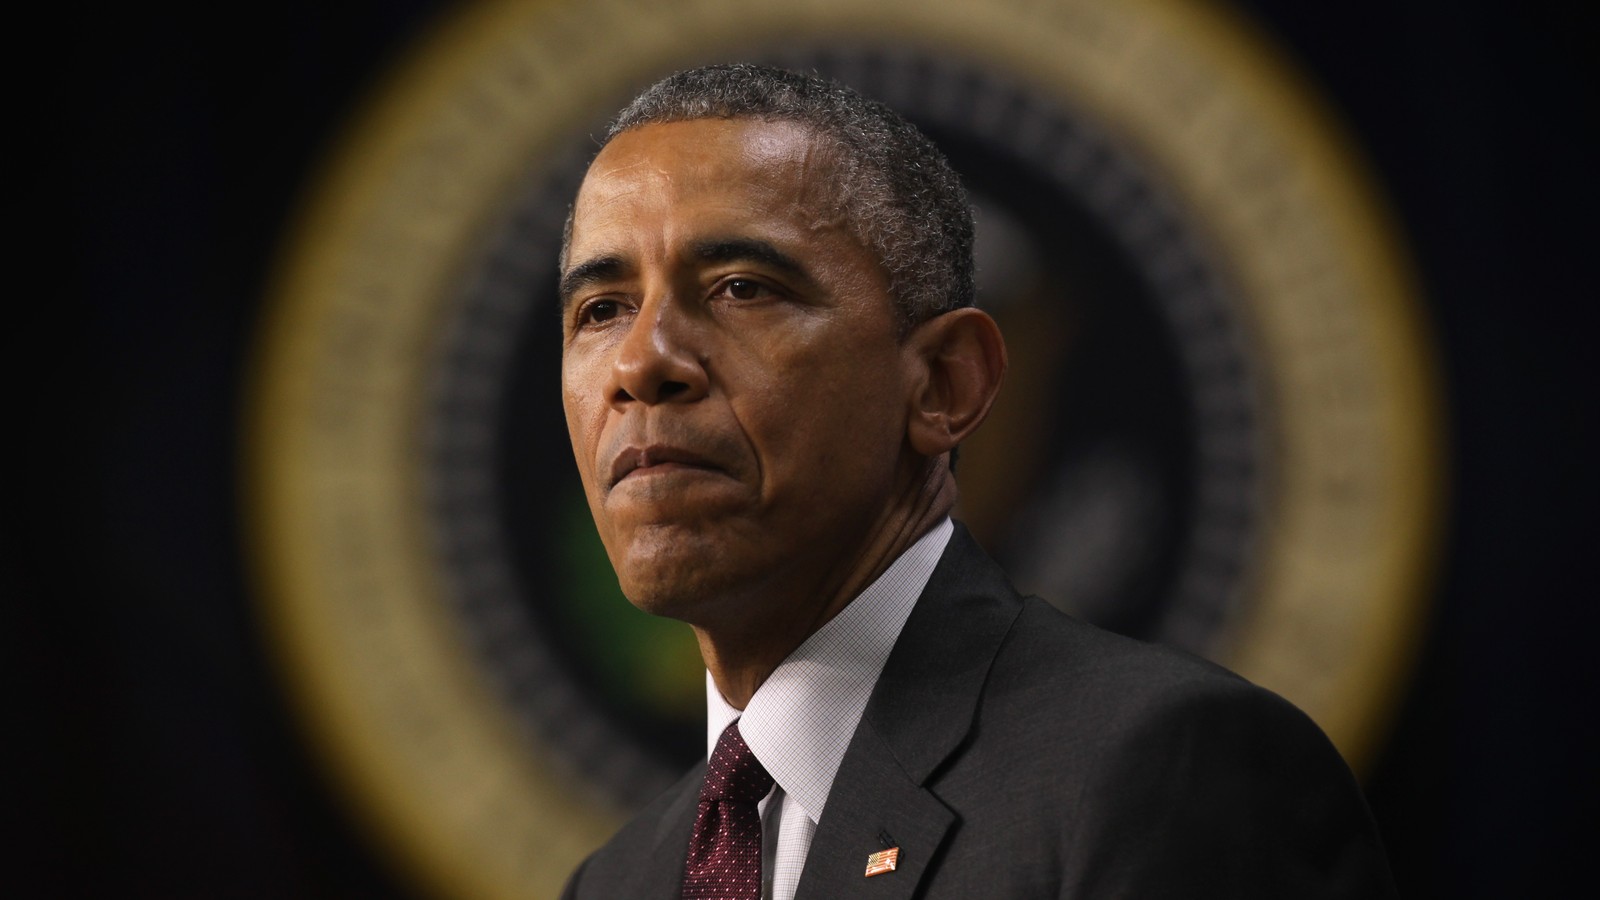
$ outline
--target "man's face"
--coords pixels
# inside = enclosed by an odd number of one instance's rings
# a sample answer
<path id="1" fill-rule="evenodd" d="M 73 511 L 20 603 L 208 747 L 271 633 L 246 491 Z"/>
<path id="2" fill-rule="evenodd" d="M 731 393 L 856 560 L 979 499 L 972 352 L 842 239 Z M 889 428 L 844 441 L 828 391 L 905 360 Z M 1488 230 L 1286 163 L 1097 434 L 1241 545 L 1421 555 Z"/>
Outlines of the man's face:
<path id="1" fill-rule="evenodd" d="M 640 127 L 617 136 L 597 157 L 578 193 L 562 285 L 564 308 L 563 401 L 577 462 L 598 529 L 627 596 L 643 609 L 701 624 L 757 615 L 750 605 L 780 601 L 798 587 L 826 594 L 849 572 L 914 465 L 905 440 L 912 367 L 900 340 L 886 277 L 874 256 L 852 236 L 833 182 L 833 160 L 805 127 L 790 123 L 711 119 Z"/>

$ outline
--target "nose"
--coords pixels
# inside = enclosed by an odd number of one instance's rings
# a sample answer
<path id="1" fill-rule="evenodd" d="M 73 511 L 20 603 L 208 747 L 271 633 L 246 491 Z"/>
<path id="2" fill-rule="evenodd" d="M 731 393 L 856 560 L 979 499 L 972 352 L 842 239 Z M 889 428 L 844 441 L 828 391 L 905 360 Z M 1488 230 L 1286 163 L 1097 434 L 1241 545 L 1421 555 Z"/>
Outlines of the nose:
<path id="1" fill-rule="evenodd" d="M 649 405 L 677 402 L 692 402 L 705 396 L 708 386 L 707 375 L 698 343 L 700 336 L 691 312 L 669 292 L 645 299 L 617 350 L 612 366 L 610 395 L 614 406 L 634 401 Z"/>

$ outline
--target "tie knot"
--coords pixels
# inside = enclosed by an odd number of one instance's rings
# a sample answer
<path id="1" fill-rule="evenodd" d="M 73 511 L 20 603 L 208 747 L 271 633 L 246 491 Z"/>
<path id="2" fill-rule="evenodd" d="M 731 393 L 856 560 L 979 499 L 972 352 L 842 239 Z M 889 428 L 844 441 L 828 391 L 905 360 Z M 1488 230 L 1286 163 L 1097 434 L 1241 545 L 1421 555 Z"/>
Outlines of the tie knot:
<path id="1" fill-rule="evenodd" d="M 743 739 L 736 720 L 724 730 L 708 762 L 707 774 L 700 796 L 701 800 L 726 800 L 734 802 L 754 803 L 762 799 L 771 789 L 775 779 L 767 773 Z"/>

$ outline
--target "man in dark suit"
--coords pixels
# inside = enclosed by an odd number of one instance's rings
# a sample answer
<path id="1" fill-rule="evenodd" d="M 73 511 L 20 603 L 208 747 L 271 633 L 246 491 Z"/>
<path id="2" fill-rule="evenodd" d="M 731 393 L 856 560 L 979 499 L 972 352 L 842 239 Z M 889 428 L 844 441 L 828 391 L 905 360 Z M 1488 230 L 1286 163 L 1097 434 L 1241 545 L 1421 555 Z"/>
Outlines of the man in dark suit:
<path id="1" fill-rule="evenodd" d="M 690 623 L 707 666 L 708 758 L 576 871 L 566 893 L 573 898 L 705 898 L 1360 897 L 1393 895 L 1386 864 L 1359 790 L 1321 731 L 1285 701 L 1201 660 L 1106 634 L 1019 595 L 949 512 L 956 499 L 953 451 L 984 420 L 1005 371 L 1005 347 L 994 321 L 972 306 L 972 221 L 960 183 L 932 144 L 892 112 L 828 82 L 769 69 L 731 65 L 683 72 L 649 89 L 620 114 L 577 195 L 562 260 L 563 398 L 580 472 L 602 538 L 627 597 L 642 609 Z"/>

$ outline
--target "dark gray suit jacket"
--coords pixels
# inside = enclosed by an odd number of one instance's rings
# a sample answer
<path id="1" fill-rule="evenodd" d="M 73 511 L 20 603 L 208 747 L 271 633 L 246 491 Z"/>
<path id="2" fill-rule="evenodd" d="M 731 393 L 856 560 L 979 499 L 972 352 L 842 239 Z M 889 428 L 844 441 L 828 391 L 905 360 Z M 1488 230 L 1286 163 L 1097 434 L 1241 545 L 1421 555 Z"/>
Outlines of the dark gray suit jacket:
<path id="1" fill-rule="evenodd" d="M 1393 897 L 1395 888 L 1368 809 L 1344 762 L 1316 726 L 1288 702 L 1202 660 L 1100 631 L 1014 591 L 1003 573 L 959 525 L 887 662 L 841 765 L 807 859 L 795 900 L 1162 897 L 1273 898 Z M 704 770 L 703 763 L 640 814 L 575 872 L 563 896 L 577 900 L 668 900 L 676 897 Z M 897 871 L 865 878 L 867 856 L 881 848 L 880 833 L 902 849 Z"/>

